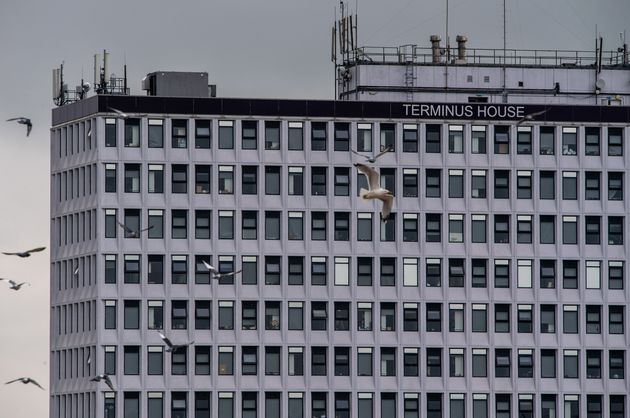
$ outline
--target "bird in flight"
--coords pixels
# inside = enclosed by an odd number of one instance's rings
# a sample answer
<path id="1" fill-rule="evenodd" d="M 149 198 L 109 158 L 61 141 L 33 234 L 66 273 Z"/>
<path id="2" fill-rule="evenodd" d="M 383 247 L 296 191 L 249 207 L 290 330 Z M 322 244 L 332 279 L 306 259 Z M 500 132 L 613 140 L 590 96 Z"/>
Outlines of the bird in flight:
<path id="1" fill-rule="evenodd" d="M 381 218 L 384 222 L 386 222 L 391 212 L 394 196 L 389 190 L 383 188 L 380 184 L 380 174 L 375 170 L 373 168 L 363 164 L 358 163 L 354 164 L 358 171 L 365 175 L 368 181 L 369 191 L 361 187 L 360 196 L 363 200 L 377 199 L 382 201 Z"/>
<path id="2" fill-rule="evenodd" d="M 0 281 L 4 281 L 6 280 L 8 284 L 10 289 L 13 290 L 17 291 L 21 289 L 22 286 L 26 284 L 26 285 L 30 286 L 30 283 L 26 282 L 18 283 L 13 280 L 2 278 L 0 278 Z"/>
<path id="3" fill-rule="evenodd" d="M 163 342 L 167 345 L 166 352 L 175 352 L 181 348 L 183 348 L 191 345 L 194 344 L 194 340 L 188 343 L 184 344 L 173 344 L 169 338 L 165 336 L 162 332 L 158 331 L 158 333 Z"/>
<path id="4" fill-rule="evenodd" d="M 6 384 L 10 384 L 18 381 L 24 384 L 33 384 L 40 388 L 40 389 L 45 390 L 38 382 L 33 379 L 29 377 L 20 377 L 22 378 L 18 378 L 5 383 Z"/>
<path id="5" fill-rule="evenodd" d="M 377 155 L 371 156 L 364 154 L 358 152 L 351 148 L 351 152 L 366 159 L 366 163 L 367 162 L 372 164 L 375 163 L 378 158 L 387 153 L 393 150 L 392 149 L 392 148 L 393 147 L 389 146 L 385 148 L 379 153 Z"/>
<path id="6" fill-rule="evenodd" d="M 32 123 L 30 119 L 25 117 L 17 117 L 15 118 L 7 119 L 7 121 L 15 121 L 20 124 L 26 125 L 27 129 L 27 137 L 28 137 L 32 129 Z"/>
<path id="7" fill-rule="evenodd" d="M 126 234 L 126 238 L 138 238 L 142 232 L 147 231 L 153 228 L 154 226 L 152 225 L 146 228 L 141 229 L 136 231 L 128 227 L 124 224 L 123 223 L 118 221 L 118 224 L 124 229 Z"/>
<path id="8" fill-rule="evenodd" d="M 109 110 L 113 111 L 115 113 L 120 117 L 124 119 L 126 119 L 130 117 L 130 115 L 118 109 L 111 107 L 109 107 Z M 134 117 L 142 117 L 146 115 L 144 115 L 138 115 Z"/>
<path id="9" fill-rule="evenodd" d="M 516 126 L 518 126 L 522 124 L 523 123 L 535 120 L 535 118 L 547 112 L 547 109 L 540 111 L 531 113 L 524 116 L 524 117 L 517 121 Z"/>
<path id="10" fill-rule="evenodd" d="M 204 260 L 202 260 L 202 262 L 206 268 L 207 268 L 214 279 L 219 279 L 235 275 L 241 272 L 242 270 L 226 273 L 221 273 L 213 266 L 208 263 Z"/>
<path id="11" fill-rule="evenodd" d="M 33 249 L 22 252 L 2 252 L 2 254 L 7 255 L 15 255 L 21 258 L 26 258 L 31 256 L 31 253 L 33 253 L 42 251 L 46 249 L 46 247 L 38 247 Z"/>
<path id="12" fill-rule="evenodd" d="M 107 385 L 112 391 L 115 391 L 113 384 L 108 374 L 100 374 L 95 377 L 91 379 L 90 380 L 90 381 L 99 382 L 104 381 Z"/>

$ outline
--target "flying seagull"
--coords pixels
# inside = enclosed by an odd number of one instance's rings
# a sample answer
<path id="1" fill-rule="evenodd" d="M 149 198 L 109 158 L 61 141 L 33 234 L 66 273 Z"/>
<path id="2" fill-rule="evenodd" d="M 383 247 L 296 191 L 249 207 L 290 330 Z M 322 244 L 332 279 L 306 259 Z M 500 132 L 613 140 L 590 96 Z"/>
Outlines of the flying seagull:
<path id="1" fill-rule="evenodd" d="M 375 170 L 373 168 L 363 164 L 357 163 L 355 165 L 360 172 L 366 176 L 368 181 L 369 191 L 361 187 L 360 196 L 363 200 L 378 199 L 383 202 L 381 213 L 381 219 L 386 222 L 391 212 L 393 201 L 393 194 L 388 190 L 381 187 L 380 182 L 380 174 Z"/>
<path id="2" fill-rule="evenodd" d="M 79 273 L 80 269 L 78 265 L 77 266 L 73 272 L 73 277 L 74 275 L 77 279 L 79 277 Z"/>
<path id="3" fill-rule="evenodd" d="M 124 119 L 126 119 L 130 117 L 130 115 L 118 109 L 111 107 L 109 107 L 109 110 L 113 111 L 115 113 L 120 117 Z M 135 117 L 141 117 L 146 115 L 138 115 Z"/>
<path id="4" fill-rule="evenodd" d="M 10 384 L 18 381 L 24 384 L 28 384 L 30 383 L 35 385 L 40 388 L 40 389 L 45 390 L 38 382 L 33 379 L 29 377 L 20 377 L 22 378 L 18 378 L 5 383 L 6 384 Z"/>
<path id="5" fill-rule="evenodd" d="M 115 391 L 113 384 L 108 374 L 101 374 L 89 380 L 91 381 L 98 382 L 104 381 L 107 385 L 112 391 Z"/>
<path id="6" fill-rule="evenodd" d="M 213 266 L 208 263 L 204 260 L 202 260 L 202 262 L 206 268 L 207 268 L 214 279 L 220 279 L 224 277 L 228 277 L 240 273 L 242 270 L 226 273 L 221 273 Z"/>
<path id="7" fill-rule="evenodd" d="M 26 284 L 30 286 L 30 283 L 26 282 L 18 283 L 12 280 L 8 279 L 0 278 L 0 280 L 6 280 L 8 283 L 10 289 L 13 290 L 17 291 L 21 289 L 22 286 Z"/>
<path id="8" fill-rule="evenodd" d="M 31 253 L 38 252 L 45 250 L 46 247 L 38 247 L 33 249 L 22 252 L 13 252 L 15 253 L 7 252 L 2 252 L 2 254 L 7 255 L 15 255 L 22 258 L 30 257 Z"/>
<path id="9" fill-rule="evenodd" d="M 194 344 L 194 340 L 186 344 L 180 344 L 176 345 L 171 342 L 169 338 L 164 335 L 163 333 L 158 331 L 158 333 L 165 344 L 167 345 L 166 352 L 175 352 L 181 348 L 187 347 L 188 346 Z"/>
<path id="10" fill-rule="evenodd" d="M 377 155 L 371 156 L 364 154 L 362 154 L 358 152 L 351 148 L 351 152 L 366 159 L 366 162 L 373 164 L 375 163 L 378 158 L 387 153 L 391 151 L 392 151 L 392 146 L 387 146 L 389 147 L 386 147 L 379 153 Z"/>
<path id="11" fill-rule="evenodd" d="M 516 126 L 520 125 L 525 122 L 533 121 L 538 116 L 542 115 L 548 111 L 546 109 L 541 111 L 531 113 L 526 115 L 516 123 Z"/>
<path id="12" fill-rule="evenodd" d="M 32 129 L 32 123 L 30 119 L 25 117 L 17 117 L 15 118 L 7 119 L 7 121 L 15 121 L 20 124 L 26 125 L 27 129 L 27 137 L 28 137 Z"/>
<path id="13" fill-rule="evenodd" d="M 142 232 L 152 229 L 154 226 L 152 225 L 146 228 L 141 229 L 137 231 L 132 229 L 128 227 L 124 224 L 120 222 L 117 223 L 125 230 L 126 236 L 128 238 L 138 238 Z"/>

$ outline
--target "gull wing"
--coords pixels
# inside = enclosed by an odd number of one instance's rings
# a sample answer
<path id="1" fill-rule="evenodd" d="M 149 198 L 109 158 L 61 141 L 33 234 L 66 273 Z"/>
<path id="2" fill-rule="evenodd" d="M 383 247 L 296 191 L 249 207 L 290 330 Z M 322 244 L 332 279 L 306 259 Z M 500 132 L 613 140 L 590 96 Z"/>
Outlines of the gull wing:
<path id="1" fill-rule="evenodd" d="M 119 221 L 116 222 L 124 229 L 126 233 L 131 234 L 132 234 L 135 232 L 130 228 L 126 226 L 126 225 Z"/>
<path id="2" fill-rule="evenodd" d="M 113 391 L 115 391 L 113 384 L 109 376 L 108 375 L 104 375 L 104 378 L 105 382 L 109 388 Z"/>
<path id="3" fill-rule="evenodd" d="M 10 384 L 16 382 L 21 381 L 22 378 L 19 378 L 12 380 L 5 383 L 6 384 Z"/>
<path id="4" fill-rule="evenodd" d="M 7 255 L 17 255 L 20 253 L 12 252 L 2 252 L 2 254 Z"/>
<path id="5" fill-rule="evenodd" d="M 161 338 L 164 342 L 166 344 L 171 348 L 175 347 L 174 346 L 170 340 L 169 338 L 168 338 L 162 333 L 158 331 L 158 335 L 159 334 Z"/>
<path id="6" fill-rule="evenodd" d="M 123 118 L 127 118 L 128 116 L 127 114 L 120 110 L 112 107 L 109 107 L 109 109 L 117 114 Z"/>
<path id="7" fill-rule="evenodd" d="M 32 124 L 29 120 L 26 124 L 27 126 L 27 137 L 29 136 L 32 129 Z"/>
<path id="8" fill-rule="evenodd" d="M 370 158 L 367 155 L 363 154 L 360 153 L 351 148 L 350 151 L 356 155 L 360 156 L 366 159 Z"/>
<path id="9" fill-rule="evenodd" d="M 46 249 L 46 247 L 39 247 L 26 251 L 26 253 L 29 253 L 40 252 Z"/>
<path id="10" fill-rule="evenodd" d="M 206 268 L 210 271 L 214 273 L 217 272 L 217 269 L 211 265 L 209 264 L 204 260 L 202 260 L 202 262 Z"/>
<path id="11" fill-rule="evenodd" d="M 389 145 L 388 147 L 383 150 L 372 158 L 375 160 L 378 159 L 378 158 L 387 153 L 393 150 L 392 149 Z"/>
<path id="12" fill-rule="evenodd" d="M 31 383 L 35 385 L 40 388 L 40 389 L 45 390 L 38 382 L 33 379 L 29 378 L 29 383 Z"/>
<path id="13" fill-rule="evenodd" d="M 369 188 L 371 190 L 381 189 L 380 182 L 380 175 L 377 171 L 372 168 L 368 166 L 363 164 L 357 163 L 355 165 L 359 171 L 367 177 Z"/>
<path id="14" fill-rule="evenodd" d="M 7 121 L 17 121 L 25 119 L 24 117 L 17 117 L 13 118 L 7 119 Z"/>
<path id="15" fill-rule="evenodd" d="M 385 220 L 388 218 L 391 212 L 393 204 L 393 199 L 394 199 L 392 195 L 388 195 L 381 198 L 381 199 L 383 203 L 381 214 L 382 219 Z"/>
<path id="16" fill-rule="evenodd" d="M 231 276 L 235 275 L 243 271 L 241 270 L 236 271 L 227 273 L 223 273 L 216 276 L 216 278 L 219 278 Z"/>
<path id="17" fill-rule="evenodd" d="M 154 228 L 154 225 L 152 225 L 150 226 L 142 229 L 138 232 L 142 232 L 147 231 Z"/>

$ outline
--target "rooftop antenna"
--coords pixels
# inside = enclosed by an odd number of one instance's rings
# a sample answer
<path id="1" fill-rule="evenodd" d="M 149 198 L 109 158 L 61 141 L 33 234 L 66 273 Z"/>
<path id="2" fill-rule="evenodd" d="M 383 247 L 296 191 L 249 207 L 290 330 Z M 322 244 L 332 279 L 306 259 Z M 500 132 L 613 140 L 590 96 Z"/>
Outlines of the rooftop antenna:
<path id="1" fill-rule="evenodd" d="M 506 83 L 506 52 L 507 40 L 506 17 L 506 0 L 503 0 L 503 64 L 502 71 L 503 75 L 502 86 L 502 102 L 507 104 L 508 98 Z"/>
<path id="2" fill-rule="evenodd" d="M 446 51 L 445 74 L 445 89 L 448 89 L 448 69 L 450 57 L 450 53 L 449 30 L 449 0 L 446 0 L 446 10 L 445 33 Z"/>

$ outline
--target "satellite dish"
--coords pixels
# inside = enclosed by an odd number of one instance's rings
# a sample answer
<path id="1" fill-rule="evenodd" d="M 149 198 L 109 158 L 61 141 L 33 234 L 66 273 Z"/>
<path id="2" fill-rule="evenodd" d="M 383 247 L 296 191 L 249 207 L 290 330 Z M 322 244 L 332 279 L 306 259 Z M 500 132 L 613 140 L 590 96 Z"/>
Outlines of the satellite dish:
<path id="1" fill-rule="evenodd" d="M 596 80 L 595 86 L 599 89 L 601 90 L 601 89 L 605 88 L 606 84 L 604 80 L 600 78 Z"/>
<path id="2" fill-rule="evenodd" d="M 83 93 L 84 92 L 88 92 L 90 90 L 91 86 L 89 82 L 84 82 L 82 86 Z"/>

